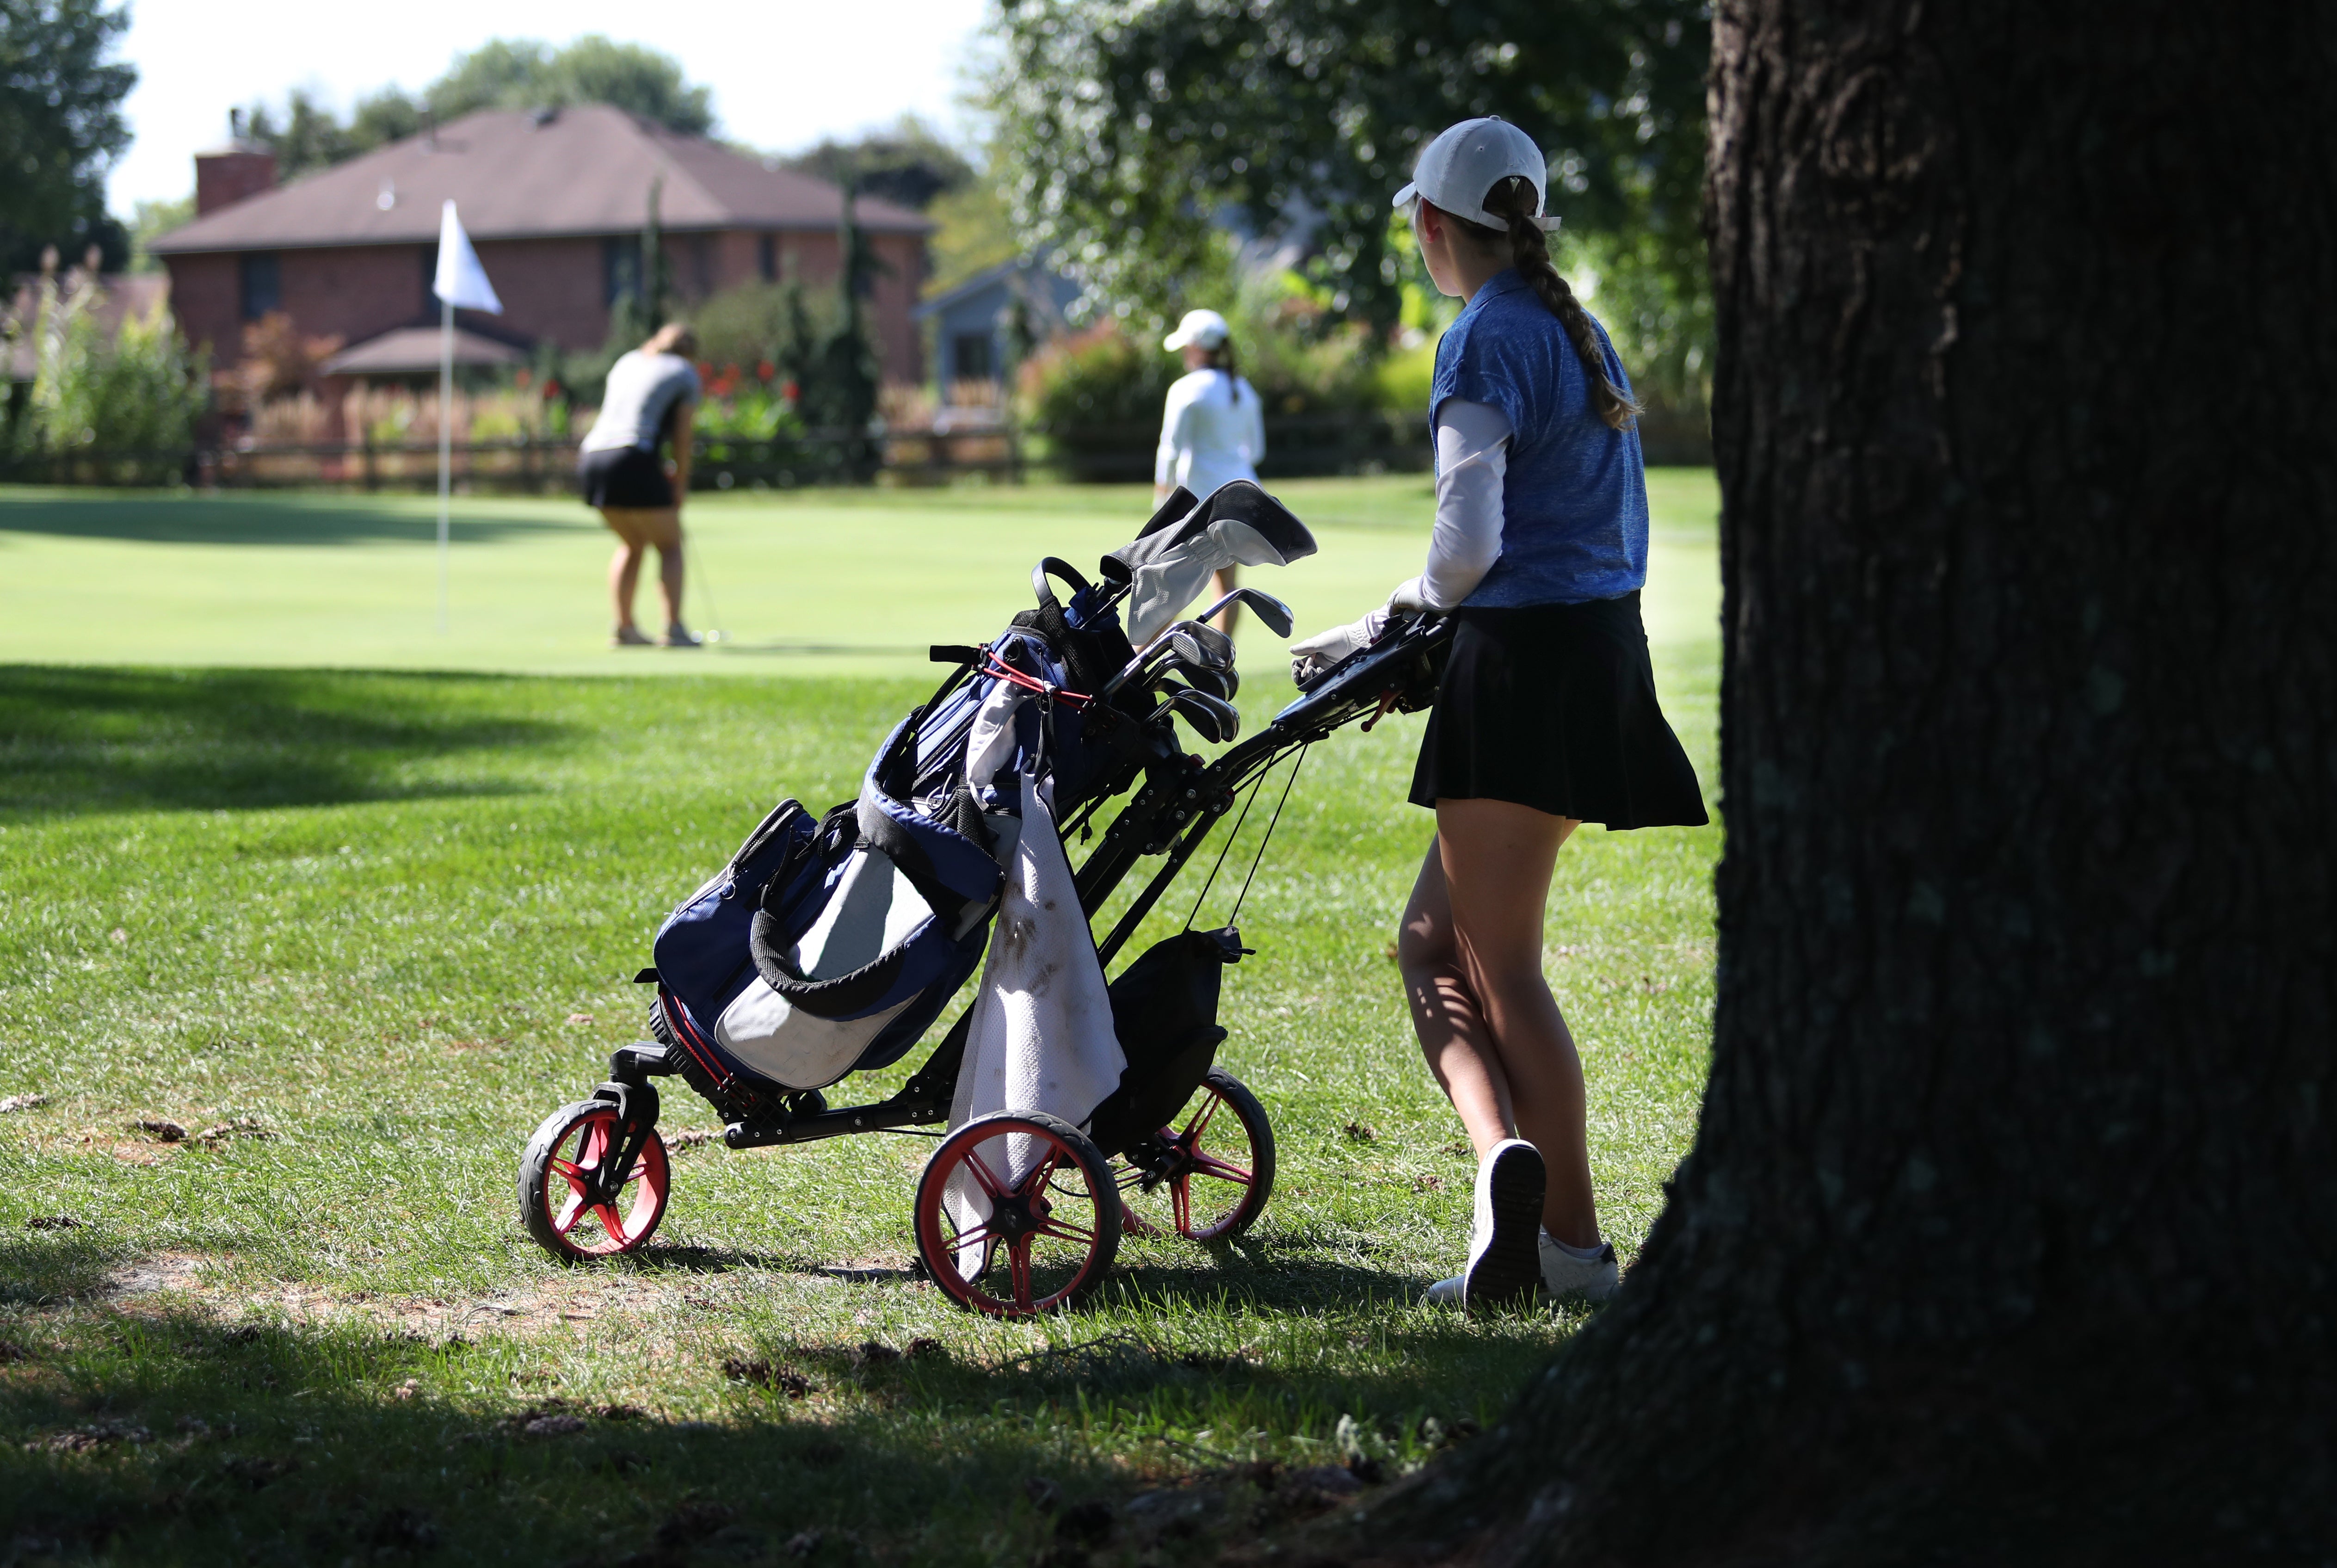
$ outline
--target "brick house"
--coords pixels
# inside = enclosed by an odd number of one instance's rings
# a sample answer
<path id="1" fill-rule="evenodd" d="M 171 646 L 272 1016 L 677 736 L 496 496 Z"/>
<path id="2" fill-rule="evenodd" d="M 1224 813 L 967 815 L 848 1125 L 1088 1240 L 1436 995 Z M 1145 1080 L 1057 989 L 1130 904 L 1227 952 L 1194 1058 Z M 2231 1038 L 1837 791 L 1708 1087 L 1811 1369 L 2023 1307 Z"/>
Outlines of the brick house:
<path id="1" fill-rule="evenodd" d="M 282 309 L 305 336 L 337 336 L 353 350 L 394 331 L 438 321 L 431 293 L 442 201 L 451 197 L 505 309 L 501 318 L 461 310 L 457 324 L 480 337 L 523 345 L 547 341 L 571 350 L 604 343 L 614 302 L 635 286 L 650 190 L 656 183 L 669 279 L 685 302 L 754 279 L 832 285 L 838 269 L 841 192 L 833 185 L 600 104 L 553 111 L 484 111 L 279 187 L 270 153 L 244 142 L 197 157 L 197 218 L 152 244 L 170 272 L 172 309 L 191 341 L 212 345 L 215 364 L 239 358 L 243 324 Z M 871 197 L 858 200 L 855 214 L 882 267 L 868 302 L 887 381 L 921 379 L 921 335 L 912 315 L 925 275 L 925 239 L 933 225 L 915 212 Z"/>

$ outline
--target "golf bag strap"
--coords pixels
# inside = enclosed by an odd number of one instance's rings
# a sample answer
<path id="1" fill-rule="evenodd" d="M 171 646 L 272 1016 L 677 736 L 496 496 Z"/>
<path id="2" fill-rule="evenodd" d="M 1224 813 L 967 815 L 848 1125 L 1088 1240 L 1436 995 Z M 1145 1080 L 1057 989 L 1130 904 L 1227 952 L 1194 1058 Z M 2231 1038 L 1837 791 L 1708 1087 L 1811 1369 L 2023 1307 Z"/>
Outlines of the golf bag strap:
<path id="1" fill-rule="evenodd" d="M 863 800 L 856 807 L 859 841 L 885 855 L 899 870 L 938 917 L 954 926 L 955 914 L 969 901 L 944 885 L 923 844 L 872 801 Z"/>
<path id="2" fill-rule="evenodd" d="M 750 927 L 749 948 L 757 971 L 777 994 L 805 1012 L 823 1018 L 844 1018 L 868 1012 L 892 988 L 908 957 L 911 949 L 907 945 L 893 949 L 862 968 L 839 976 L 821 980 L 800 973 L 789 960 L 786 944 L 777 938 L 777 923 L 768 911 L 758 910 Z"/>
<path id="3" fill-rule="evenodd" d="M 1091 586 L 1085 577 L 1062 559 L 1050 555 L 1043 558 L 1033 569 L 1032 583 L 1037 603 L 1042 608 L 1061 608 L 1049 581 L 1050 575 L 1059 577 L 1072 586 L 1075 593 L 1091 592 Z"/>

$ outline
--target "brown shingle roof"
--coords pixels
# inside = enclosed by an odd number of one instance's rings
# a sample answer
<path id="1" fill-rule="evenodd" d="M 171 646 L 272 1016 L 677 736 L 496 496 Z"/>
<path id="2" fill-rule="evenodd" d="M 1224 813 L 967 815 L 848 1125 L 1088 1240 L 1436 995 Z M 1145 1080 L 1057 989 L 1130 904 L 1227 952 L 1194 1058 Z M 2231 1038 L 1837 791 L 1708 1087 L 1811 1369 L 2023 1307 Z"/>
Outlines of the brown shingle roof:
<path id="1" fill-rule="evenodd" d="M 406 375 L 438 372 L 441 365 L 441 328 L 419 326 L 396 328 L 333 356 L 321 368 L 327 375 Z M 527 358 L 520 349 L 457 327 L 454 332 L 454 363 L 466 367 L 505 367 L 524 364 Z"/>
<path id="2" fill-rule="evenodd" d="M 643 224 L 650 183 L 661 177 L 660 220 L 668 231 L 719 229 L 833 229 L 840 219 L 841 193 L 834 186 L 600 104 L 569 108 L 547 119 L 530 112 L 485 110 L 212 212 L 153 241 L 152 250 L 169 253 L 435 241 L 444 199 L 454 198 L 465 230 L 475 240 L 636 232 Z M 933 226 L 914 211 L 865 196 L 855 204 L 861 224 L 873 231 L 924 232 Z"/>

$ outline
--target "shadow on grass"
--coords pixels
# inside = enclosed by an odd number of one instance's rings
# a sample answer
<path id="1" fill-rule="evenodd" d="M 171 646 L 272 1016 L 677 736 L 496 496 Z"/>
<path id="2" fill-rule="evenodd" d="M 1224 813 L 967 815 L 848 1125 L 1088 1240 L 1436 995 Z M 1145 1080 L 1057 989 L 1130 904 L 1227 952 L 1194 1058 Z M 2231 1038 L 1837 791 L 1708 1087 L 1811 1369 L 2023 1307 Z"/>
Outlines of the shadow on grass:
<path id="1" fill-rule="evenodd" d="M 283 497 L 258 495 L 74 495 L 45 491 L 11 495 L 0 490 L 0 536 L 10 533 L 131 542 L 234 545 L 311 546 L 435 540 L 435 514 L 422 508 L 384 505 L 361 498 Z M 572 530 L 574 524 L 541 517 L 465 514 L 457 509 L 449 520 L 453 541 L 474 544 Z M 580 504 L 577 522 L 593 521 Z"/>
<path id="2" fill-rule="evenodd" d="M 412 765 L 459 754 L 542 745 L 569 739 L 572 727 L 513 711 L 524 701 L 524 682 L 499 678 L 292 671 L 100 670 L 16 665 L 0 669 L 0 818 L 57 817 L 139 809 L 240 809 L 514 792 L 521 785 L 421 781 L 402 775 Z M 456 682 L 466 688 L 462 701 L 448 700 Z"/>
<path id="3" fill-rule="evenodd" d="M 985 1364 L 958 1359 L 930 1341 L 850 1348 L 700 1338 L 658 1357 L 660 1385 L 695 1384 L 699 1402 L 680 1416 L 557 1387 L 560 1343 L 438 1338 L 356 1324 L 229 1323 L 164 1302 L 83 1300 L 60 1309 L 0 1311 L 0 1464 L 15 1557 L 283 1563 L 403 1558 L 427 1550 L 435 1563 L 517 1560 L 545 1563 L 962 1562 L 974 1542 L 991 1562 L 1143 1560 L 1164 1547 L 1188 1556 L 1197 1534 L 1250 1535 L 1322 1510 L 1338 1491 L 1241 1462 L 1200 1440 L 1266 1426 L 1393 1435 L 1470 1430 L 1483 1390 L 1514 1388 L 1548 1347 L 1492 1342 L 1459 1322 L 1382 1331 L 1366 1367 L 1304 1355 L 1273 1366 L 1234 1345 L 1180 1349 L 1164 1337 L 1064 1319 L 1055 1347 Z M 61 1278 L 82 1271 L 78 1261 L 25 1259 L 11 1246 L 9 1261 Z M 1098 1427 L 1140 1449 L 1133 1465 L 1082 1435 Z M 1191 1482 L 1190 1490 L 1132 1502 L 1144 1479 Z"/>

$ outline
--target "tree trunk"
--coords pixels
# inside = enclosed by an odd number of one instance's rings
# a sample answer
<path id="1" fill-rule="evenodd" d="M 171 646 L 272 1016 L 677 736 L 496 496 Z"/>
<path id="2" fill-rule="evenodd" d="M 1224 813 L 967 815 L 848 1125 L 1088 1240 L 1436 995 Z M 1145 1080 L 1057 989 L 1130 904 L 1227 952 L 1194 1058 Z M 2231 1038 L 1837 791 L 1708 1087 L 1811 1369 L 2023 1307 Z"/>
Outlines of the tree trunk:
<path id="1" fill-rule="evenodd" d="M 2337 24 L 2327 4 L 1722 0 L 1716 25 L 1708 215 L 1720 331 L 1716 434 L 1725 504 L 1724 860 L 1714 1063 L 1697 1144 L 1626 1287 L 1494 1432 L 1372 1508 L 1347 1552 L 1560 1563 L 2325 1560 L 2337 1538 L 2332 1325 L 2337 1280 L 2337 973 L 2331 823 L 2337 805 Z"/>

